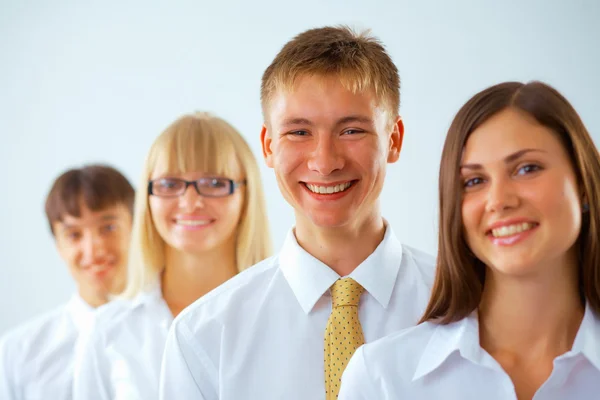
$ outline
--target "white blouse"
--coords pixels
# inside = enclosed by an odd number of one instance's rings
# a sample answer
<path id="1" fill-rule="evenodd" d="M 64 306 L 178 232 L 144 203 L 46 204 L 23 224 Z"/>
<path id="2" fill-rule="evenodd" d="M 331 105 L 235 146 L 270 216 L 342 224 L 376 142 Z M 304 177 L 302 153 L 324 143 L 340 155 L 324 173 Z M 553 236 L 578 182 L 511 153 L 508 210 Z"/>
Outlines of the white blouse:
<path id="1" fill-rule="evenodd" d="M 110 304 L 114 311 L 106 318 L 98 317 L 96 328 L 82 348 L 82 353 L 76 366 L 77 373 L 73 386 L 73 399 L 78 400 L 138 400 L 150 400 L 158 398 L 158 386 L 162 355 L 168 331 L 173 319 L 171 312 L 163 298 L 159 286 L 130 301 L 116 300 Z"/>
<path id="2" fill-rule="evenodd" d="M 517 399 L 514 386 L 509 376 L 496 361 L 480 346 L 478 317 L 474 313 L 463 320 L 447 325 L 442 325 L 426 322 L 360 347 L 352 358 L 343 375 L 339 400 L 408 399 L 513 400 Z M 538 390 L 532 400 L 600 400 L 600 320 L 587 306 L 584 317 L 571 350 L 555 359 L 553 371 L 546 382 Z"/>
<path id="3" fill-rule="evenodd" d="M 297 243 L 294 233 L 290 230 L 280 253 L 242 272 L 195 302 L 178 316 L 172 326 L 167 341 L 161 374 L 160 399 L 251 400 L 317 400 L 325 398 L 324 341 L 325 328 L 331 311 L 330 287 L 340 276 L 326 265 L 309 254 Z M 415 325 L 427 304 L 434 272 L 434 261 L 433 257 L 401 244 L 388 225 L 383 240 L 374 252 L 349 275 L 365 288 L 359 304 L 359 315 L 366 342 L 372 341 L 403 328 Z"/>
<path id="4" fill-rule="evenodd" d="M 25 324 L 9 332 L 0 339 L 0 400 L 35 400 L 39 399 L 68 400 L 72 398 L 71 392 L 73 372 L 73 366 L 78 355 L 79 344 L 84 336 L 92 330 L 96 311 L 77 295 L 73 295 L 68 303 Z"/>

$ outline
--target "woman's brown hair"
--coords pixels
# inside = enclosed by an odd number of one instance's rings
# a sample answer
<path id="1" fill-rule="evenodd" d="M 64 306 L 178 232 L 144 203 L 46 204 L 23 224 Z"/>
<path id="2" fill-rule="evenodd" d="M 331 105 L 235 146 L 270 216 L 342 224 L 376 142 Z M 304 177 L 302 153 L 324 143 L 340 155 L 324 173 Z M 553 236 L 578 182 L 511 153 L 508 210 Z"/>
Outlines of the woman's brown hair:
<path id="1" fill-rule="evenodd" d="M 577 241 L 579 261 L 579 277 L 581 294 L 595 312 L 600 314 L 600 240 L 599 236 L 600 216 L 598 205 L 600 197 L 600 155 L 581 119 L 573 107 L 557 90 L 542 82 L 534 81 L 529 83 L 507 82 L 495 85 L 476 94 L 459 110 L 449 129 L 443 149 L 439 175 L 439 218 L 438 251 L 436 274 L 431 297 L 421 322 L 432 320 L 438 323 L 445 324 L 457 321 L 467 316 L 479 306 L 486 273 L 486 266 L 470 252 L 465 238 L 461 211 L 463 191 L 460 175 L 460 165 L 464 147 L 471 133 L 494 115 L 508 108 L 513 108 L 532 116 L 540 124 L 555 132 L 567 151 L 589 208 L 583 215 L 581 230 Z"/>

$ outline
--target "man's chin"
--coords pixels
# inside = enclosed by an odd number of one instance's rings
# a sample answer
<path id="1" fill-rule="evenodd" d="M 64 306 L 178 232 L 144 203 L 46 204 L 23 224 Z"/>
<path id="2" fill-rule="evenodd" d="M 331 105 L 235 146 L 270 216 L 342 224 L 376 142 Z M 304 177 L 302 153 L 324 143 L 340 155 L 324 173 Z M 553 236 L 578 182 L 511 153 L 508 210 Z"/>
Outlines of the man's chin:
<path id="1" fill-rule="evenodd" d="M 88 285 L 90 289 L 95 292 L 99 292 L 108 290 L 112 286 L 114 279 L 114 270 L 115 269 L 111 268 L 100 271 L 86 271 Z"/>
<path id="2" fill-rule="evenodd" d="M 322 229 L 338 229 L 348 225 L 351 221 L 350 215 L 345 212 L 344 213 L 336 212 L 332 213 L 323 212 L 314 214 L 308 216 L 308 219 L 315 228 Z"/>

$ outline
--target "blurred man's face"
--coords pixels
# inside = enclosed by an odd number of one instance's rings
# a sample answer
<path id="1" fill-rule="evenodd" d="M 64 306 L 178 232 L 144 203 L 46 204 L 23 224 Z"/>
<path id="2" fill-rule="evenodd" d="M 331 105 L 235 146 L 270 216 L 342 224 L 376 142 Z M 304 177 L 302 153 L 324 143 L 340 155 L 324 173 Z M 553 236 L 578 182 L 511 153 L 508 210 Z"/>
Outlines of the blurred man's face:
<path id="1" fill-rule="evenodd" d="M 116 294 L 123 290 L 126 279 L 126 269 L 132 222 L 132 217 L 126 206 L 121 204 L 105 208 L 99 211 L 92 211 L 82 203 L 80 217 L 65 215 L 62 221 L 53 223 L 57 249 L 60 255 L 67 264 L 71 274 L 76 282 L 81 297 L 92 306 L 97 307 L 108 301 L 109 294 Z"/>

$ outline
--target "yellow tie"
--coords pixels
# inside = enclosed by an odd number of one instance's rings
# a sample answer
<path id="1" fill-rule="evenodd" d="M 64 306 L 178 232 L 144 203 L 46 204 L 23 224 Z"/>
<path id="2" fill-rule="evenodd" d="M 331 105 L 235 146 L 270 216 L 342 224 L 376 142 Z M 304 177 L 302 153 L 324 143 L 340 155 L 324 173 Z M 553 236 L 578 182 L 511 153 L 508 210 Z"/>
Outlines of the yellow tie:
<path id="1" fill-rule="evenodd" d="M 325 359 L 325 378 L 326 400 L 337 399 L 340 387 L 341 376 L 351 357 L 357 348 L 365 342 L 362 329 L 358 315 L 358 305 L 361 293 L 365 291 L 363 287 L 351 278 L 344 278 L 336 281 L 331 287 L 332 305 L 332 311 L 326 326 L 324 351 Z"/>

